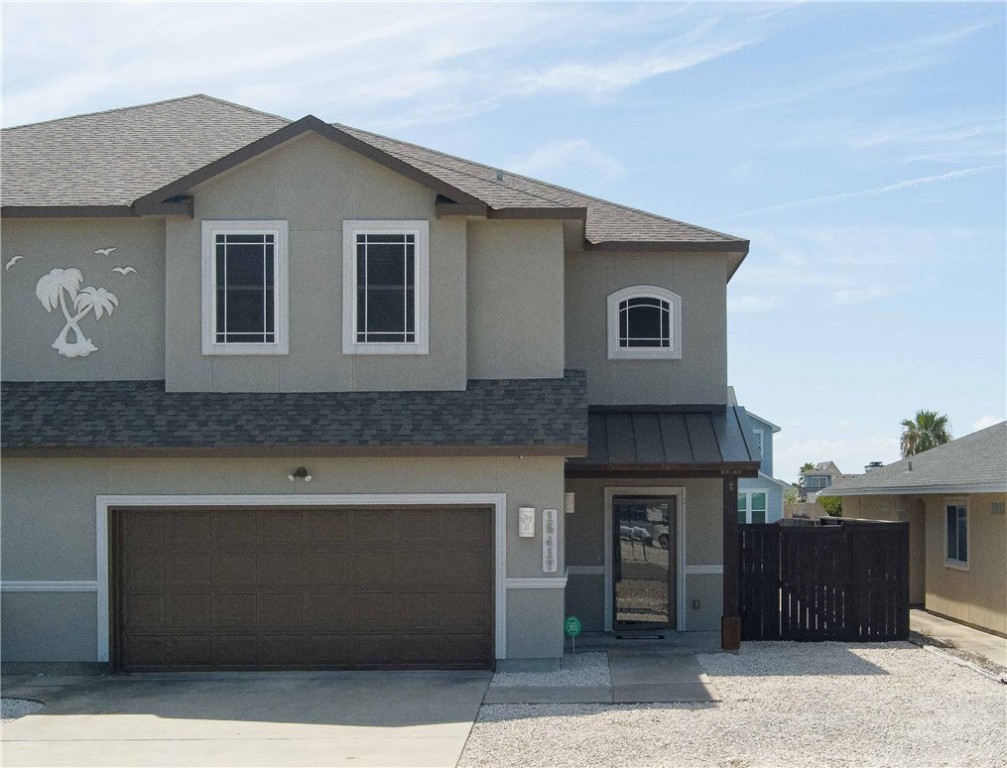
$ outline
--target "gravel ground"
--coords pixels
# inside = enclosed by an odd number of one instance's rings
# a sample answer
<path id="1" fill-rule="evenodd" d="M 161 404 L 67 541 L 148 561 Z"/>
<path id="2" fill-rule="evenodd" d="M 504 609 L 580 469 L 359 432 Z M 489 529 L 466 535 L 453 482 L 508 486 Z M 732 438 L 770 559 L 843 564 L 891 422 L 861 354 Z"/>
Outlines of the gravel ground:
<path id="1" fill-rule="evenodd" d="M 499 672 L 494 675 L 490 686 L 508 687 L 521 686 L 611 686 L 611 680 L 607 652 L 590 652 L 573 655 L 567 654 L 562 658 L 560 670 L 548 672 Z"/>
<path id="2" fill-rule="evenodd" d="M 0 722 L 7 722 L 41 710 L 45 705 L 40 702 L 28 699 L 10 698 L 0 698 Z"/>
<path id="3" fill-rule="evenodd" d="M 698 656 L 724 700 L 721 705 L 486 705 L 481 710 L 459 764 L 465 768 L 481 766 L 607 766 L 770 766 L 774 768 L 832 766 L 1007 766 L 1007 741 L 1004 737 L 1007 686 L 908 643 L 862 645 L 838 643 L 745 643 L 740 654 L 715 654 Z"/>

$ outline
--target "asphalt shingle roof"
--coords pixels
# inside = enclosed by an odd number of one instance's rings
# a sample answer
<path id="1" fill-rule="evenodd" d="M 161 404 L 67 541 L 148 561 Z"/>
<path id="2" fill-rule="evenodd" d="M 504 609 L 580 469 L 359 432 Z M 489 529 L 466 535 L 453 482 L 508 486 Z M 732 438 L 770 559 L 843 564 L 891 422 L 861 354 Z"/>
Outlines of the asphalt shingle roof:
<path id="1" fill-rule="evenodd" d="M 194 96 L 2 130 L 3 207 L 62 206 L 130 206 L 138 199 L 290 124 L 288 119 L 203 95 Z M 747 250 L 747 240 L 613 203 L 507 171 L 498 179 L 498 169 L 337 123 L 338 129 L 478 199 L 495 209 L 547 207 L 587 208 L 586 238 L 589 242 L 722 244 L 735 250 Z"/>
<path id="2" fill-rule="evenodd" d="M 389 448 L 436 448 L 478 453 L 478 448 L 542 448 L 559 455 L 582 455 L 587 441 L 586 377 L 582 371 L 566 371 L 564 378 L 513 380 L 471 380 L 464 391 L 297 393 L 239 393 L 165 392 L 163 381 L 3 382 L 0 428 L 3 450 L 9 454 L 68 452 L 153 453 L 199 449 L 244 452 L 264 449 L 296 448 L 300 452 L 316 449 L 321 452 Z"/>
<path id="3" fill-rule="evenodd" d="M 868 472 L 839 480 L 826 490 L 829 495 L 860 495 L 894 493 L 963 492 L 970 490 L 1007 491 L 1007 421 L 1005 421 L 905 459 Z"/>

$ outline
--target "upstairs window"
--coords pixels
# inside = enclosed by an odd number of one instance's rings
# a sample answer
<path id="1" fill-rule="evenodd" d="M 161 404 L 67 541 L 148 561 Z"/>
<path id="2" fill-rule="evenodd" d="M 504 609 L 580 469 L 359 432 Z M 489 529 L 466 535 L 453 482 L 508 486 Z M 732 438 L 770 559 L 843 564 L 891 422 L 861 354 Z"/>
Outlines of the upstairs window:
<path id="1" fill-rule="evenodd" d="M 662 288 L 651 286 L 639 286 L 621 290 L 608 296 L 608 331 L 610 359 L 630 358 L 645 359 L 681 359 L 681 299 L 677 294 Z"/>
<path id="2" fill-rule="evenodd" d="M 344 305 L 343 350 L 345 354 L 426 354 L 428 350 L 428 223 L 424 221 L 348 221 L 344 223 Z"/>
<path id="3" fill-rule="evenodd" d="M 203 354 L 283 354 L 287 352 L 287 222 L 205 221 L 203 225 Z"/>

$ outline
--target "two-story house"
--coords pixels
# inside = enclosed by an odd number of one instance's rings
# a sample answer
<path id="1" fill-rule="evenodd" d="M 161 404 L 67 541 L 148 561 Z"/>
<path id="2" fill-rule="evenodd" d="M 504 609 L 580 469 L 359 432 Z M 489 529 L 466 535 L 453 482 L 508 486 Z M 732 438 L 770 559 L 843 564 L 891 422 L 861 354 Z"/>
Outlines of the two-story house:
<path id="1" fill-rule="evenodd" d="M 822 492 L 829 488 L 832 484 L 846 477 L 852 477 L 843 474 L 836 464 L 832 460 L 816 463 L 811 470 L 803 473 L 799 479 L 799 501 L 805 501 L 814 502 Z"/>
<path id="2" fill-rule="evenodd" d="M 736 537 L 737 478 L 757 476 L 759 457 L 746 412 L 727 398 L 726 285 L 749 250 L 745 240 L 618 205 L 484 165 L 308 116 L 295 122 L 203 95 L 3 130 L 2 642 L 5 662 L 95 662 L 119 670 L 470 667 L 562 656 L 564 615 L 575 611 L 589 630 L 637 628 L 721 629 L 726 648 L 738 643 Z"/>
<path id="3" fill-rule="evenodd" d="M 785 491 L 792 488 L 789 483 L 773 477 L 774 455 L 773 441 L 775 434 L 781 431 L 780 427 L 753 413 L 747 412 L 751 424 L 755 446 L 761 459 L 758 476 L 754 478 L 741 478 L 738 487 L 738 515 L 739 523 L 773 523 L 783 518 L 784 496 Z M 729 403 L 736 404 L 733 388 L 729 389 Z"/>

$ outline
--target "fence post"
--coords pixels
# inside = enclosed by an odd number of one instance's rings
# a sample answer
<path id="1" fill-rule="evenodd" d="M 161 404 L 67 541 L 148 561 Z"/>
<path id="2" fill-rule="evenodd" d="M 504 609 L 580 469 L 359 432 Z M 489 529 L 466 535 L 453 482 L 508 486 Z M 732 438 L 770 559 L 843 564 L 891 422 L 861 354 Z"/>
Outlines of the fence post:
<path id="1" fill-rule="evenodd" d="M 723 476 L 723 605 L 721 643 L 724 650 L 736 650 L 740 648 L 741 638 L 739 558 L 738 497 L 738 479 L 733 476 Z"/>

